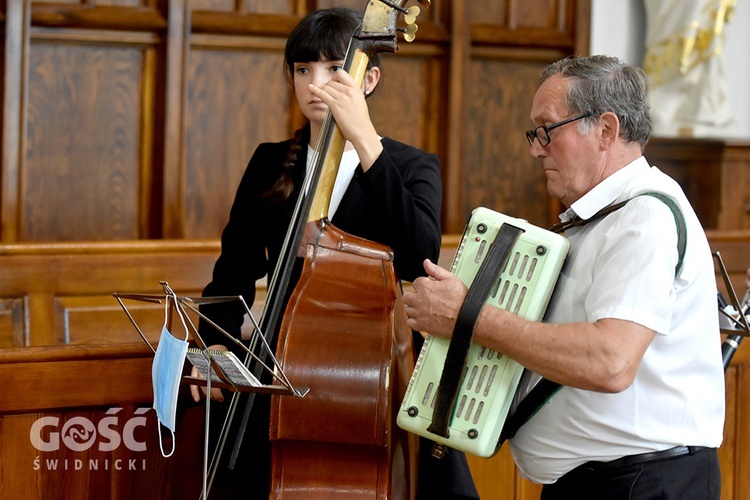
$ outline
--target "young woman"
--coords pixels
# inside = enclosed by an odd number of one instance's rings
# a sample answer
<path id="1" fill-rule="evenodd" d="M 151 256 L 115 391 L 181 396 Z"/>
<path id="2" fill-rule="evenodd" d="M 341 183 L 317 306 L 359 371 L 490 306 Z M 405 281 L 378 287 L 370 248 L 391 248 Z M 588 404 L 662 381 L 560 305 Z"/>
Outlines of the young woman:
<path id="1" fill-rule="evenodd" d="M 210 282 L 204 290 L 203 296 L 225 296 L 242 295 L 248 304 L 254 303 L 256 281 L 273 273 L 305 175 L 310 167 L 316 141 L 329 108 L 342 134 L 347 140 L 327 215 L 334 226 L 348 233 L 387 245 L 394 251 L 394 267 L 399 279 L 411 281 L 424 273 L 422 263 L 425 258 L 437 260 L 441 239 L 440 214 L 442 194 L 439 160 L 437 156 L 378 134 L 371 120 L 365 98 L 378 86 L 381 75 L 377 54 L 371 58 L 362 86 L 358 86 L 342 66 L 350 39 L 360 22 L 360 16 L 349 8 L 331 8 L 310 13 L 293 30 L 287 42 L 285 53 L 286 70 L 293 87 L 297 102 L 308 123 L 291 138 L 282 142 L 260 144 L 251 158 L 240 184 L 221 240 L 222 248 Z M 226 331 L 239 338 L 245 310 L 239 303 L 204 306 L 201 310 Z M 448 477 L 471 496 L 476 494 L 464 457 L 455 453 L 460 462 L 457 467 L 450 460 L 439 463 L 441 470 L 430 479 L 444 492 L 449 491 L 439 476 Z M 207 344 L 222 350 L 227 342 L 213 329 L 202 323 L 200 332 Z M 268 473 L 267 456 L 253 463 L 252 475 L 265 483 Z M 255 404 L 264 408 L 265 420 L 255 424 L 267 435 L 267 398 L 258 397 Z M 242 482 L 237 485 L 246 496 L 250 472 L 242 472 Z M 191 389 L 195 401 L 200 400 L 201 392 L 194 385 Z M 219 390 L 212 390 L 213 399 L 224 400 Z M 427 475 L 431 468 L 421 465 L 422 474 Z M 425 445 L 424 455 L 428 456 L 431 446 Z M 246 443 L 243 448 L 253 448 L 255 444 Z"/>

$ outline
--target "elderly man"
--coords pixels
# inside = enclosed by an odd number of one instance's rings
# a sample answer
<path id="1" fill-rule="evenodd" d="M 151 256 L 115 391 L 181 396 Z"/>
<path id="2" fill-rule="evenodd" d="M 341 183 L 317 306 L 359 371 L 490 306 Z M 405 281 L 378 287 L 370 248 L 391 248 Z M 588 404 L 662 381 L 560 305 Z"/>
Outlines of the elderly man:
<path id="1" fill-rule="evenodd" d="M 473 341 L 511 357 L 528 370 L 519 389 L 521 395 L 542 376 L 563 386 L 508 441 L 521 475 L 544 485 L 541 499 L 670 498 L 705 500 L 720 497 L 720 474 L 716 448 L 721 444 L 724 415 L 724 385 L 712 258 L 703 229 L 679 185 L 642 157 L 651 129 L 644 72 L 609 56 L 595 56 L 563 59 L 545 68 L 529 114 L 535 127 L 526 133 L 532 155 L 542 160 L 549 194 L 568 206 L 560 221 L 576 221 L 564 233 L 572 245 L 543 322 L 531 322 L 502 309 L 484 305 L 475 321 Z M 411 328 L 444 337 L 450 336 L 468 289 L 449 271 L 424 261 L 429 278 L 418 278 L 404 298 Z M 608 212 L 607 207 L 628 200 L 621 208 Z"/>

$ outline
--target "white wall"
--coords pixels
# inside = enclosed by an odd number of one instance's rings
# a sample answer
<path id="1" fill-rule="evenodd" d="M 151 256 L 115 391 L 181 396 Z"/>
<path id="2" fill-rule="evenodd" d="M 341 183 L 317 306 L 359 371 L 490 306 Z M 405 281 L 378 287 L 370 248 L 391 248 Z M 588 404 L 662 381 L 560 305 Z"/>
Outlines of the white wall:
<path id="1" fill-rule="evenodd" d="M 592 0 L 591 53 L 613 55 L 629 63 L 640 65 L 643 59 L 646 18 L 642 0 Z M 740 138 L 750 139 L 750 66 L 750 0 L 738 0 L 734 18 L 726 28 L 726 36 L 725 51 L 723 55 L 730 103 L 735 113 L 734 117 L 738 125 Z"/>

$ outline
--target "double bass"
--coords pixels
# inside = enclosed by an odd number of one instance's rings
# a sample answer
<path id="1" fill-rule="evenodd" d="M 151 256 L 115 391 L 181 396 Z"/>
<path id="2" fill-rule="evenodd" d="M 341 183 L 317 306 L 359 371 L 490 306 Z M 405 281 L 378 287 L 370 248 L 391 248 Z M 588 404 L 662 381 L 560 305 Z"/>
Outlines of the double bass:
<path id="1" fill-rule="evenodd" d="M 291 383 L 310 388 L 304 397 L 272 395 L 269 433 L 271 444 L 271 498 L 414 498 L 416 491 L 418 437 L 399 429 L 394 422 L 414 365 L 412 333 L 408 326 L 393 265 L 393 252 L 387 246 L 342 232 L 330 223 L 327 212 L 345 141 L 329 111 L 316 145 L 317 156 L 312 172 L 307 175 L 269 287 L 259 329 L 269 344 L 278 336 L 275 355 Z M 370 57 L 377 52 L 396 52 L 396 32 L 404 31 L 406 41 L 413 41 L 419 7 L 403 8 L 406 1 L 368 0 L 360 26 L 352 36 L 343 67 L 361 86 Z M 252 393 L 233 399 L 212 466 L 219 462 L 232 421 L 240 419 L 238 437 L 233 454 L 238 450 L 255 397 Z M 292 271 L 302 261 L 300 277 L 293 281 Z M 399 14 L 403 15 L 407 28 L 396 27 Z"/>

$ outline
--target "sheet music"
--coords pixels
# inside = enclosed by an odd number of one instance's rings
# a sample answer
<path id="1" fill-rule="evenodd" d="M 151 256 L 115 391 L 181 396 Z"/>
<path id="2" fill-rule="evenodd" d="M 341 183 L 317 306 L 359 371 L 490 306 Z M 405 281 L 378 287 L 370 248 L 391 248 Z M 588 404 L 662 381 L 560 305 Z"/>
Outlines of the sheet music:
<path id="1" fill-rule="evenodd" d="M 235 355 L 231 351 L 215 350 L 207 350 L 211 358 L 218 363 L 226 376 L 233 384 L 240 386 L 247 386 L 260 387 L 261 383 Z M 205 377 L 209 370 L 209 360 L 199 348 L 189 348 L 187 352 L 187 358 L 198 370 Z M 211 380 L 217 382 L 223 382 L 215 370 L 211 367 Z"/>

